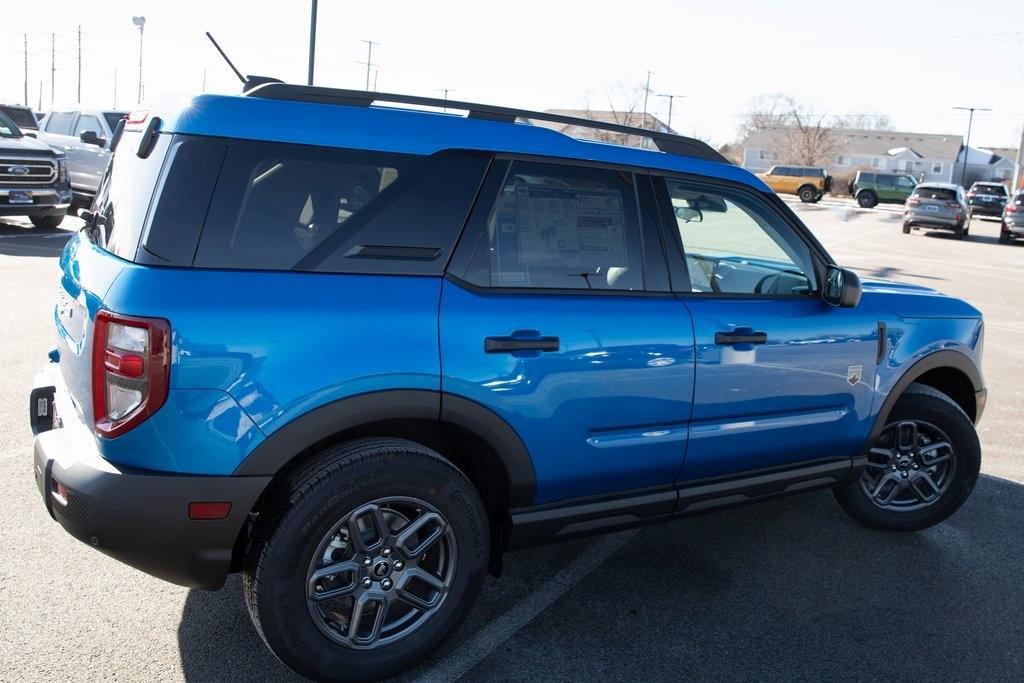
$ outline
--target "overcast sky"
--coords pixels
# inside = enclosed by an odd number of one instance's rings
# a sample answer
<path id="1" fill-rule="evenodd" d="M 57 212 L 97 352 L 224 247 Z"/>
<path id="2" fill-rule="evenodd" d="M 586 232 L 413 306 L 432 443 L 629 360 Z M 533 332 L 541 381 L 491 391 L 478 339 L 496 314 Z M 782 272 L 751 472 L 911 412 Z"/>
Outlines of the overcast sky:
<path id="1" fill-rule="evenodd" d="M 962 1 L 852 2 L 729 1 L 561 2 L 464 2 L 451 0 L 364 2 L 320 0 L 316 84 L 362 89 L 366 76 L 366 44 L 359 39 L 372 39 L 378 90 L 440 96 L 440 88 L 449 88 L 451 98 L 533 108 L 607 108 L 607 99 L 641 86 L 649 69 L 654 93 L 686 95 L 674 101 L 673 128 L 721 143 L 731 141 L 748 100 L 762 93 L 787 93 L 828 114 L 886 114 L 900 130 L 965 134 L 968 116 L 952 106 L 988 107 L 995 111 L 976 114 L 971 144 L 1016 147 L 1024 120 L 1024 29 L 1019 0 L 990 0 L 976 7 Z M 136 102 L 139 34 L 131 15 L 145 15 L 144 81 L 146 97 L 200 93 L 205 75 L 207 91 L 238 93 L 238 83 L 202 34 L 209 29 L 244 73 L 271 75 L 291 82 L 305 82 L 310 3 L 306 0 L 133 2 L 49 0 L 13 3 L 4 9 L 0 30 L 0 100 L 23 101 L 22 34 L 29 34 L 29 104 L 50 109 L 50 33 L 55 33 L 55 100 L 58 105 L 77 101 L 77 28 L 82 30 L 82 100 L 95 106 L 112 107 L 117 70 L 117 106 L 129 107 Z M 666 120 L 668 99 L 651 96 L 648 109 Z"/>

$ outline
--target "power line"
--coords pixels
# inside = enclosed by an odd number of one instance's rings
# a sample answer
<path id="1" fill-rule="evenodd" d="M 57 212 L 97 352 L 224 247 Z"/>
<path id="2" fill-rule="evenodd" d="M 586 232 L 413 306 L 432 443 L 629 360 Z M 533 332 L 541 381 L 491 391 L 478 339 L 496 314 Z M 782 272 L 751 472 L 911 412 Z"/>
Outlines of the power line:
<path id="1" fill-rule="evenodd" d="M 367 60 L 364 62 L 357 61 L 357 63 L 366 65 L 366 79 L 365 90 L 370 91 L 370 79 L 371 67 L 380 66 L 372 63 L 372 51 L 374 46 L 381 44 L 375 41 L 364 39 L 359 39 L 359 42 L 363 42 L 367 44 L 368 53 L 367 54 Z"/>

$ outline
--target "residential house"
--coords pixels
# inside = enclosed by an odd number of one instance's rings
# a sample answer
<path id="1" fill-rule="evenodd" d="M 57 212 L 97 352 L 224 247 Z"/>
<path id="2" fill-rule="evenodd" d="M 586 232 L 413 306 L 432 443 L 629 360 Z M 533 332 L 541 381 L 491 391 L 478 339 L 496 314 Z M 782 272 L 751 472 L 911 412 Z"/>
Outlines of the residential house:
<path id="1" fill-rule="evenodd" d="M 871 170 L 909 173 L 919 180 L 952 182 L 955 163 L 964 139 L 958 135 L 848 129 L 832 129 L 829 160 L 825 165 L 832 175 L 851 174 L 858 170 Z M 764 130 L 753 134 L 740 143 L 742 150 L 742 166 L 754 172 L 764 171 L 777 163 L 793 163 L 789 159 L 779 158 L 775 142 L 778 132 L 771 130 Z"/>
<path id="2" fill-rule="evenodd" d="M 956 182 L 968 186 L 976 181 L 1000 181 L 1006 183 L 1008 187 L 1013 180 L 1016 163 L 1017 150 L 1010 148 L 983 148 L 971 146 L 967 152 L 966 177 L 966 182 L 963 182 L 964 156 L 963 148 L 958 156 L 954 177 Z"/>

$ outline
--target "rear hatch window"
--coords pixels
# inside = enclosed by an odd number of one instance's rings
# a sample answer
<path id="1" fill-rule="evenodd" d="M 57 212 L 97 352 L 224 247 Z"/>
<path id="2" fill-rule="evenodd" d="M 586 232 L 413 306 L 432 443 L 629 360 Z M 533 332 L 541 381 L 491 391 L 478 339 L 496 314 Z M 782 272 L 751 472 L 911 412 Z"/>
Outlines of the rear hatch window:
<path id="1" fill-rule="evenodd" d="M 978 194 L 997 195 L 995 196 L 1005 197 L 1007 194 L 1005 187 L 1000 184 L 978 184 L 973 187 L 972 190 Z"/>
<path id="2" fill-rule="evenodd" d="M 913 194 L 913 196 L 923 199 L 946 201 L 957 201 L 957 194 L 955 190 L 947 188 L 918 187 Z"/>

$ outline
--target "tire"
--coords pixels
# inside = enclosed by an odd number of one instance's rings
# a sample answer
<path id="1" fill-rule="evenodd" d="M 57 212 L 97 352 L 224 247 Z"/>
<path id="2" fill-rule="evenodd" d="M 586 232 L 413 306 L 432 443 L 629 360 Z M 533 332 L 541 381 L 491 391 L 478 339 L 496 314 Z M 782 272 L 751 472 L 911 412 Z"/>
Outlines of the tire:
<path id="1" fill-rule="evenodd" d="M 954 230 L 954 234 L 955 238 L 959 240 L 963 239 L 967 232 L 963 224 L 958 224 Z"/>
<path id="2" fill-rule="evenodd" d="M 877 197 L 872 191 L 863 191 L 856 196 L 858 205 L 862 208 L 872 208 L 877 205 L 878 202 Z"/>
<path id="3" fill-rule="evenodd" d="M 911 225 L 907 223 L 903 223 L 902 230 L 903 234 L 910 234 L 911 230 Z"/>
<path id="4" fill-rule="evenodd" d="M 897 402 L 888 418 L 889 422 L 868 456 L 868 466 L 857 478 L 834 489 L 835 496 L 843 510 L 859 523 L 873 528 L 894 531 L 915 531 L 933 526 L 948 518 L 966 501 L 978 478 L 981 458 L 980 445 L 973 423 L 959 406 L 944 394 L 924 385 L 911 384 Z M 900 451 L 898 456 L 914 462 L 910 465 L 900 461 L 894 469 L 880 452 L 892 448 L 894 431 L 898 438 L 907 431 L 903 426 L 912 422 L 916 425 L 913 442 L 916 448 L 919 435 L 932 435 L 931 446 L 944 441 L 950 445 L 950 449 L 936 448 L 929 457 Z M 896 486 L 902 486 L 898 493 L 894 491 L 890 505 L 886 506 L 873 498 L 871 489 L 878 487 L 882 477 L 889 477 L 889 483 L 880 490 L 883 497 Z M 916 507 L 912 504 L 898 504 L 904 496 L 913 499 L 915 486 L 935 496 L 929 503 L 919 499 Z M 941 492 L 923 483 L 924 473 L 940 485 Z M 924 457 L 935 461 L 947 454 L 949 458 L 930 467 Z"/>
<path id="5" fill-rule="evenodd" d="M 803 186 L 798 190 L 797 194 L 801 201 L 805 203 L 810 203 L 814 202 L 817 195 L 817 190 L 811 186 Z"/>
<path id="6" fill-rule="evenodd" d="M 29 218 L 34 227 L 41 229 L 55 229 L 63 222 L 64 215 L 50 216 L 30 216 Z"/>
<path id="7" fill-rule="evenodd" d="M 476 490 L 462 473 L 436 453 L 410 441 L 388 438 L 366 438 L 331 447 L 286 477 L 263 504 L 247 548 L 243 566 L 243 591 L 252 621 L 268 648 L 285 664 L 303 676 L 322 681 L 366 680 L 389 677 L 411 666 L 434 649 L 465 615 L 479 591 L 488 562 L 490 545 L 488 519 Z M 369 599 L 356 624 L 355 639 L 345 621 L 332 622 L 348 604 L 350 624 L 356 594 Z M 411 605 L 399 597 L 412 585 L 420 600 L 437 602 L 414 617 L 405 616 Z M 398 538 L 414 521 L 436 518 L 404 543 Z M 426 570 L 445 587 L 435 590 L 412 573 Z M 374 597 L 391 601 L 378 628 L 376 615 L 383 603 L 373 602 Z M 388 623 L 397 612 L 398 631 L 388 632 Z M 324 566 L 344 567 L 337 572 L 319 575 Z M 323 601 L 322 591 L 346 593 Z M 379 629 L 379 637 L 373 645 L 372 631 Z M 389 529 L 381 534 L 378 519 Z M 441 535 L 427 545 L 437 529 Z"/>
<path id="8" fill-rule="evenodd" d="M 1010 236 L 1008 232 L 1000 231 L 998 239 L 998 244 L 1008 244 L 1010 241 Z"/>

